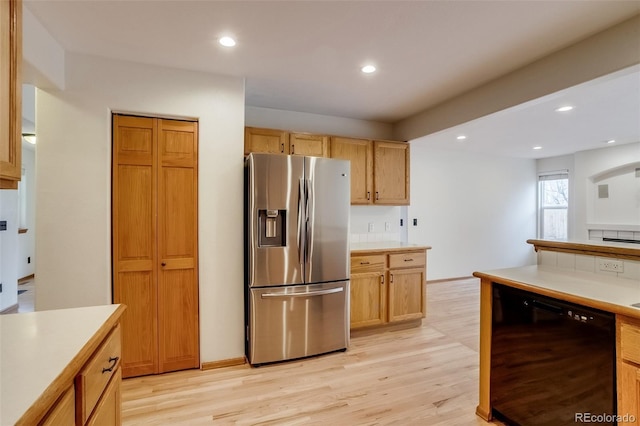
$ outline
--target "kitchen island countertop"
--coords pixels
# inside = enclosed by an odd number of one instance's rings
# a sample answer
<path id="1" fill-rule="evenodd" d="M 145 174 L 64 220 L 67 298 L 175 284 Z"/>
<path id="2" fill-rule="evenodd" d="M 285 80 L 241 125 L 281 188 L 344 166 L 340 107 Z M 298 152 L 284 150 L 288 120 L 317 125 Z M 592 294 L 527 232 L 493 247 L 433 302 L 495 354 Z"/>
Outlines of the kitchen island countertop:
<path id="1" fill-rule="evenodd" d="M 395 251 L 418 250 L 427 250 L 431 249 L 431 246 L 393 241 L 380 241 L 378 242 L 354 243 L 350 244 L 351 253 L 355 254 L 367 252 L 386 252 Z"/>
<path id="2" fill-rule="evenodd" d="M 523 267 L 474 272 L 473 275 L 482 279 L 503 284 L 566 301 L 572 302 L 618 314 L 623 314 L 631 317 L 640 318 L 640 308 L 631 305 L 640 302 L 640 281 L 613 277 L 608 275 L 570 270 L 554 267 L 538 265 L 532 265 Z"/>
<path id="3" fill-rule="evenodd" d="M 75 372 L 93 353 L 106 335 L 118 321 L 125 308 L 124 304 L 65 309 L 5 315 L 0 316 L 1 347 L 0 352 L 0 425 L 37 423 L 48 407 L 52 406 L 58 397 L 73 380 Z"/>

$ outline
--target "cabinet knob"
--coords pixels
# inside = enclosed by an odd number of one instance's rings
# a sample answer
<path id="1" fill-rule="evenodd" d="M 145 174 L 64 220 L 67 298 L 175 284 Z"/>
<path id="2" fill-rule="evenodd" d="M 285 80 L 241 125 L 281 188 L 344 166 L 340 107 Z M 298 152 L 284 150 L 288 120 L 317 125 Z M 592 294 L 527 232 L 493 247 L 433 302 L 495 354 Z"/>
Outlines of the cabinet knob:
<path id="1" fill-rule="evenodd" d="M 393 283 L 393 274 L 390 274 L 390 283 Z"/>
<path id="2" fill-rule="evenodd" d="M 370 197 L 370 191 L 368 191 L 367 194 L 367 200 L 368 200 L 372 199 Z"/>
<path id="3" fill-rule="evenodd" d="M 383 273 L 381 276 L 380 274 L 381 281 L 381 285 L 383 285 L 385 281 L 385 278 Z"/>
<path id="4" fill-rule="evenodd" d="M 161 265 L 162 267 L 166 266 L 166 262 L 162 262 Z"/>
<path id="5" fill-rule="evenodd" d="M 379 200 L 379 192 L 377 191 L 375 192 L 376 196 L 376 200 Z"/>
<path id="6" fill-rule="evenodd" d="M 284 153 L 284 143 L 282 143 L 281 146 L 281 153 Z"/>
<path id="7" fill-rule="evenodd" d="M 295 148 L 294 144 L 291 144 L 291 153 L 292 155 L 295 154 Z"/>

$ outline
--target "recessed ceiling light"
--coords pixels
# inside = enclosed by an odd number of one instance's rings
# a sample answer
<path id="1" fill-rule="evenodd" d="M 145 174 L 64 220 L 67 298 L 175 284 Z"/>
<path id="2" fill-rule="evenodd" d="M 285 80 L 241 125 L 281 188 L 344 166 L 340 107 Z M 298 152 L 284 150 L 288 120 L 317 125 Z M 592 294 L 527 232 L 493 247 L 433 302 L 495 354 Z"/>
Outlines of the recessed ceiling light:
<path id="1" fill-rule="evenodd" d="M 575 107 L 571 106 L 563 106 L 558 108 L 554 111 L 559 112 L 566 112 L 571 110 Z"/>
<path id="2" fill-rule="evenodd" d="M 226 36 L 219 38 L 219 43 L 223 46 L 228 47 L 232 47 L 236 45 L 236 42 L 232 37 Z"/>
<path id="3" fill-rule="evenodd" d="M 612 139 L 605 142 L 608 144 L 612 144 L 616 142 L 616 141 Z"/>
<path id="4" fill-rule="evenodd" d="M 376 67 L 373 65 L 366 65 L 361 68 L 361 71 L 368 74 L 372 73 L 376 71 Z"/>
<path id="5" fill-rule="evenodd" d="M 536 150 L 541 150 L 542 148 L 542 146 L 534 146 L 533 149 Z"/>
<path id="6" fill-rule="evenodd" d="M 464 140 L 468 137 L 464 135 L 460 135 L 455 138 L 458 140 Z"/>

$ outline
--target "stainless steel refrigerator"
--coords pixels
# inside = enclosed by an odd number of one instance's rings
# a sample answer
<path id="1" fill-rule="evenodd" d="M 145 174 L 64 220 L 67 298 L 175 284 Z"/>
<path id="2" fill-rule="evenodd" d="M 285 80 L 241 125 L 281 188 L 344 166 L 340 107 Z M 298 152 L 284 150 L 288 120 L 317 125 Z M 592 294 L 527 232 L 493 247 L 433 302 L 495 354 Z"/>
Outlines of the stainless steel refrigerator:
<path id="1" fill-rule="evenodd" d="M 245 211 L 246 351 L 249 362 L 254 365 L 298 358 L 346 349 L 349 343 L 349 249 L 350 161 L 322 158 L 253 153 L 248 156 L 245 166 Z"/>

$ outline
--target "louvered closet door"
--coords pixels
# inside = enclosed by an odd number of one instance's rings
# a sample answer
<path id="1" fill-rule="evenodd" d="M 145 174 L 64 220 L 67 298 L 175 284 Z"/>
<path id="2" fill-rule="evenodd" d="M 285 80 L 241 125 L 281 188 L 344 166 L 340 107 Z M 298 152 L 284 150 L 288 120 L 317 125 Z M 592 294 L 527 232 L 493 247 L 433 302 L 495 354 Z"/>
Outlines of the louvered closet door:
<path id="1" fill-rule="evenodd" d="M 160 261 L 158 276 L 158 311 L 160 371 L 164 372 L 199 367 L 198 281 L 197 276 L 197 123 L 171 120 L 159 120 L 158 129 L 159 156 L 158 225 L 158 250 Z"/>
<path id="2" fill-rule="evenodd" d="M 128 306 L 122 318 L 122 364 L 124 377 L 152 374 L 158 372 L 157 311 L 156 198 L 157 188 L 156 167 L 157 156 L 155 152 L 157 131 L 155 119 L 113 115 L 113 124 L 112 219 L 113 279 L 114 303 L 121 303 Z"/>

